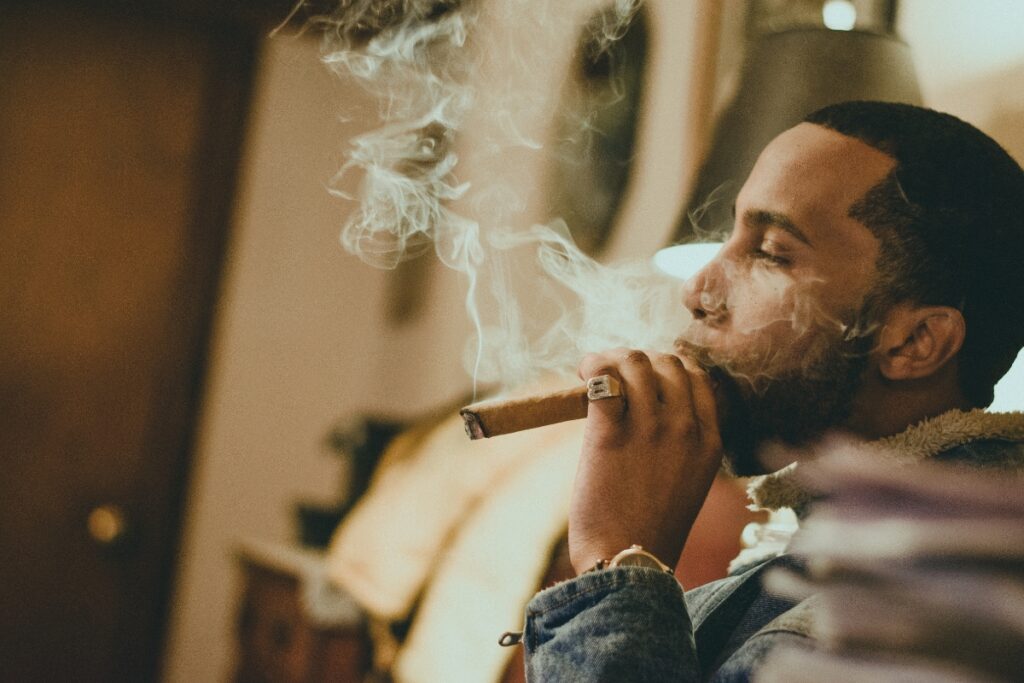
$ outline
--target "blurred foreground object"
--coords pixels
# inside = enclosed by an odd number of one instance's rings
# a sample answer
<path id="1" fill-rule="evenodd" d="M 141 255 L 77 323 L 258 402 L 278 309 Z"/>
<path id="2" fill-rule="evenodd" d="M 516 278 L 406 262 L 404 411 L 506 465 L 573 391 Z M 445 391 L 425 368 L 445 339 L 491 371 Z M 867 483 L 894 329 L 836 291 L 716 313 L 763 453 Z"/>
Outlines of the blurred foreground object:
<path id="1" fill-rule="evenodd" d="M 831 459 L 807 467 L 802 476 L 812 489 L 828 493 L 828 500 L 815 504 L 790 549 L 807 560 L 806 575 L 779 570 L 766 578 L 768 589 L 790 597 L 807 598 L 805 616 L 818 647 L 774 651 L 757 678 L 758 682 L 845 681 L 1019 681 L 1024 667 L 1024 494 L 1019 476 L 1006 472 L 977 472 L 947 465 L 931 464 L 899 469 L 848 459 Z"/>

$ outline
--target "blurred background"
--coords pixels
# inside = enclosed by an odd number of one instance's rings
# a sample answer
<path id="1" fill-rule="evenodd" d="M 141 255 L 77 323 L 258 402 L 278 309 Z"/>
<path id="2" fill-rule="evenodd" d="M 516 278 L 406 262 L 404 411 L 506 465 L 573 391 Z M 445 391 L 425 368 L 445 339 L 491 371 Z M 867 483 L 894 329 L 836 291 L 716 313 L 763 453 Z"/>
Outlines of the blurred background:
<path id="1" fill-rule="evenodd" d="M 333 526 L 364 488 L 384 447 L 402 427 L 457 406 L 472 390 L 462 357 L 472 329 L 463 311 L 465 283 L 430 257 L 387 270 L 374 269 L 341 250 L 337 235 L 353 205 L 327 193 L 352 137 L 377 125 L 377 103 L 320 64 L 320 37 L 286 1 L 5 2 L 0 2 L 0 445 L 6 471 L 0 481 L 0 676 L 7 680 L 159 680 L 175 683 L 244 679 L 255 610 L 289 609 L 288 586 L 252 606 L 253 583 L 268 575 L 314 575 Z M 649 0 L 621 47 L 614 99 L 601 94 L 612 76 L 572 32 L 531 86 L 549 89 L 567 110 L 602 107 L 603 141 L 575 148 L 557 121 L 536 121 L 534 134 L 559 153 L 518 157 L 504 173 L 520 179 L 526 217 L 567 216 L 578 243 L 604 262 L 646 257 L 689 234 L 684 212 L 719 185 L 715 155 L 734 159 L 786 121 L 787 102 L 822 86 L 801 80 L 817 59 L 803 41 L 764 70 L 766 41 L 808 30 L 870 36 L 843 44 L 826 37 L 829 56 L 850 62 L 830 80 L 900 94 L 973 122 L 1024 162 L 1024 5 L 1014 0 L 771 1 L 765 0 Z M 318 680 L 331 656 L 355 662 L 369 653 L 304 647 L 290 615 L 270 624 L 265 647 L 294 657 L 279 676 L 262 667 L 265 680 Z M 580 27 L 606 3 L 579 0 Z M 453 143 L 470 150 L 476 139 L 471 125 Z M 358 177 L 345 176 L 338 189 L 354 191 Z M 480 164 L 465 171 L 468 178 L 493 172 Z"/>

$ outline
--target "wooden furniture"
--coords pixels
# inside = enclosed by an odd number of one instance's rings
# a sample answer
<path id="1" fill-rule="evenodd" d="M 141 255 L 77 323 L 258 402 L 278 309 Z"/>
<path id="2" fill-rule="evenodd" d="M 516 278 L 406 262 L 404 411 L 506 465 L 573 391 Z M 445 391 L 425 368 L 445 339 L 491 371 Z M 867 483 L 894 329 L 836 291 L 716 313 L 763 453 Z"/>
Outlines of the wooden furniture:
<path id="1" fill-rule="evenodd" d="M 330 585 L 324 577 L 322 553 L 294 547 L 249 541 L 240 547 L 238 557 L 244 580 L 244 592 L 238 620 L 238 661 L 235 677 L 236 683 L 362 683 L 370 667 L 371 647 L 364 620 L 357 605 Z"/>
<path id="2" fill-rule="evenodd" d="M 245 582 L 238 623 L 238 660 L 235 683 L 364 683 L 372 668 L 373 648 L 367 624 L 359 606 L 325 579 L 324 553 L 286 545 L 249 541 L 239 545 L 238 558 Z M 719 476 L 713 486 L 689 540 L 676 575 L 688 589 L 724 576 L 727 564 L 740 551 L 740 532 L 747 523 L 766 520 L 764 515 L 746 511 L 743 490 L 732 480 Z M 569 559 L 567 542 L 563 539 L 553 550 L 547 572 L 539 588 L 571 577 L 574 573 Z M 521 649 L 515 649 L 500 683 L 522 683 L 525 679 Z"/>

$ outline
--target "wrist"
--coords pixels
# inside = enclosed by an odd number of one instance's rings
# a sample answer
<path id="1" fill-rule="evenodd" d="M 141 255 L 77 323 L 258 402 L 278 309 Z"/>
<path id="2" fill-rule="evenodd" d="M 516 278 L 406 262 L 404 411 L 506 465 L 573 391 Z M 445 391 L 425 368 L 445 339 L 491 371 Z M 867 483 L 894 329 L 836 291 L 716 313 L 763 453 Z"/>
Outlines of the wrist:
<path id="1" fill-rule="evenodd" d="M 577 575 L 622 566 L 635 566 L 652 568 L 670 574 L 674 574 L 674 568 L 661 561 L 659 557 L 635 543 L 607 557 L 600 557 L 591 563 L 582 563 L 582 570 L 574 565 Z"/>

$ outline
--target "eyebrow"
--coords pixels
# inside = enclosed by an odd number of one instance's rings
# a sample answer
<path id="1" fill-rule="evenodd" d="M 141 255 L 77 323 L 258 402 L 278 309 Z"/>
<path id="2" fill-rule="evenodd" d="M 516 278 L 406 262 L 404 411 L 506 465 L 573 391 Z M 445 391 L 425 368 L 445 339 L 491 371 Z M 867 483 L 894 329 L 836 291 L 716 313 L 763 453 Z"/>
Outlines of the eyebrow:
<path id="1" fill-rule="evenodd" d="M 807 237 L 795 224 L 789 217 L 784 214 L 764 210 L 754 209 L 750 209 L 744 212 L 743 217 L 744 222 L 750 225 L 761 227 L 775 227 L 788 233 L 798 240 L 809 246 L 813 246 Z"/>

